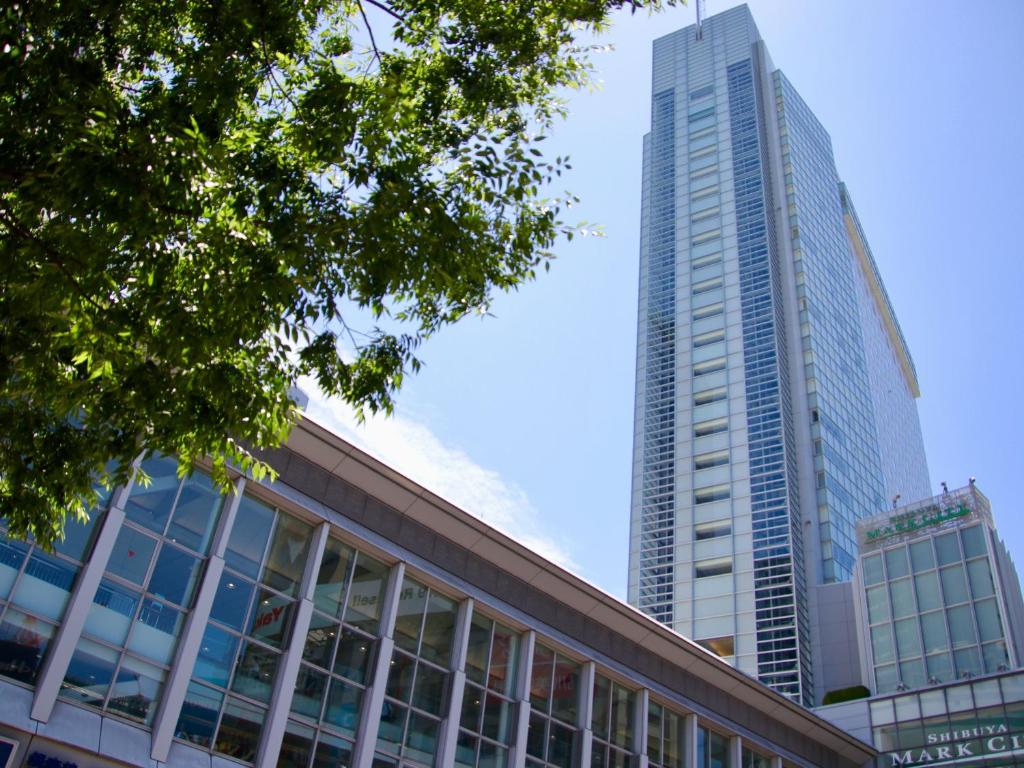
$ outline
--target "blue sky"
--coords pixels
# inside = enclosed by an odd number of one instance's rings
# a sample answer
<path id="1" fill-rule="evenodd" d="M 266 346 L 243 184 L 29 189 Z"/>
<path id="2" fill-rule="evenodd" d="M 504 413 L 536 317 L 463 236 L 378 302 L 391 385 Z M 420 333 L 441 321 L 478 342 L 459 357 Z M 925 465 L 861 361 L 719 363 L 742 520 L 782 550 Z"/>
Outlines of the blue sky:
<path id="1" fill-rule="evenodd" d="M 1024 347 L 1024 256 L 1020 245 L 1024 219 L 1024 3 L 1018 0 L 859 2 L 832 0 L 752 0 L 749 5 L 773 59 L 830 132 L 841 178 L 847 183 L 916 363 L 922 391 L 919 407 L 933 485 L 963 486 L 972 474 L 992 502 L 997 524 L 1019 566 L 1024 568 L 1024 519 L 1013 482 L 1024 478 L 1021 358 Z M 649 126 L 651 41 L 694 21 L 693 4 L 654 16 L 621 14 L 601 41 L 616 47 L 594 57 L 602 89 L 570 96 L 570 117 L 558 126 L 547 149 L 571 156 L 574 169 L 564 184 L 583 199 L 571 218 L 601 224 L 606 236 L 561 243 L 550 273 L 493 304 L 493 317 L 467 320 L 442 332 L 421 349 L 426 366 L 400 392 L 395 417 L 356 427 L 343 406 L 314 404 L 312 413 L 432 490 L 504 529 L 619 597 L 625 597 L 631 469 L 638 262 L 641 139 Z M 706 0 L 709 15 L 739 3 Z"/>

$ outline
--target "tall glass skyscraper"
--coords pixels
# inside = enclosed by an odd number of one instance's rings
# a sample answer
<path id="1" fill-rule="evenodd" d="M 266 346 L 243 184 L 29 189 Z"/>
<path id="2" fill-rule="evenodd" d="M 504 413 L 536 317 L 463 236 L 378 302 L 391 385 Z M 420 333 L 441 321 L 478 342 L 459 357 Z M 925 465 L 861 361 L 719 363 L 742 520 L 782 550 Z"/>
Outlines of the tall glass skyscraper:
<path id="1" fill-rule="evenodd" d="M 914 367 L 852 203 L 836 171 L 829 136 L 786 77 L 773 66 L 748 9 L 743 5 L 654 41 L 651 132 L 644 138 L 639 314 L 629 590 L 629 601 L 778 691 L 809 705 L 814 697 L 816 587 L 851 578 L 857 552 L 856 521 L 885 509 L 898 493 L 909 499 L 931 495 L 915 399 L 919 393 Z"/>

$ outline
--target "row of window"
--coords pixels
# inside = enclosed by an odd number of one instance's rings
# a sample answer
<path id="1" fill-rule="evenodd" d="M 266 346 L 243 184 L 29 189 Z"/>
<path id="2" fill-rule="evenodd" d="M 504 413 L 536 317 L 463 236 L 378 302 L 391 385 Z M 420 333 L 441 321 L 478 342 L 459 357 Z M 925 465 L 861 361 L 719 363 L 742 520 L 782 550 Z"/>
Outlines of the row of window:
<path id="1" fill-rule="evenodd" d="M 234 502 L 233 516 L 224 514 L 224 499 L 201 472 L 180 481 L 173 459 L 156 458 L 142 465 L 153 482 L 137 485 L 126 501 L 125 515 L 60 690 L 62 699 L 149 727 L 172 669 L 185 626 L 195 626 L 200 637 L 192 671 L 173 736 L 181 741 L 243 763 L 254 763 L 273 706 L 286 721 L 278 766 L 305 768 L 349 764 L 370 717 L 375 721 L 374 766 L 431 766 L 438 760 L 445 717 L 459 718 L 453 762 L 463 768 L 508 765 L 522 708 L 529 706 L 525 747 L 528 766 L 566 768 L 578 762 L 584 711 L 591 711 L 592 766 L 630 765 L 636 753 L 646 751 L 652 765 L 682 767 L 684 714 L 652 700 L 649 705 L 647 744 L 636 742 L 639 692 L 544 644 L 537 642 L 526 656 L 522 633 L 408 576 L 391 586 L 395 568 L 246 492 Z M 60 621 L 77 573 L 106 517 L 98 512 L 88 526 L 71 528 L 57 555 L 45 555 L 32 547 L 0 538 L 0 595 L 5 610 L 1 675 L 33 686 L 55 625 Z M 728 737 L 702 727 L 697 730 L 699 765 L 726 768 Z M 212 595 L 208 618 L 188 623 L 200 590 Z M 384 684 L 380 716 L 368 714 L 369 689 Z M 285 659 L 297 653 L 294 682 L 284 679 Z M 761 765 L 767 759 L 745 748 L 743 765 Z M 707 537 L 724 535 L 721 523 L 702 530 Z M 530 665 L 525 689 L 519 690 L 523 662 Z M 280 709 L 282 692 L 292 691 L 287 713 Z M 466 675 L 457 693 L 455 669 Z M 210 574 L 211 556 L 220 568 Z"/>

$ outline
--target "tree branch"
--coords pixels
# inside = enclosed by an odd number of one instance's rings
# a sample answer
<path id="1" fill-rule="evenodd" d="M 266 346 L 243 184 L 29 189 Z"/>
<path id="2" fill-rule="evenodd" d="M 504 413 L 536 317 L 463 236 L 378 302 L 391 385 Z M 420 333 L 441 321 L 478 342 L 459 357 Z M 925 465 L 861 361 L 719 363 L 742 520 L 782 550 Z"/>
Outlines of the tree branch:
<path id="1" fill-rule="evenodd" d="M 370 4 L 392 16 L 394 18 L 400 21 L 405 21 L 405 17 L 397 12 L 389 6 L 377 0 L 365 0 Z M 365 13 L 364 18 L 365 20 Z"/>
<path id="2" fill-rule="evenodd" d="M 379 64 L 382 63 L 381 56 L 376 44 L 374 34 L 368 18 L 363 7 L 361 0 L 357 0 L 357 4 L 359 8 L 360 13 L 367 28 L 374 54 Z M 368 0 L 368 2 L 373 2 L 373 0 Z"/>

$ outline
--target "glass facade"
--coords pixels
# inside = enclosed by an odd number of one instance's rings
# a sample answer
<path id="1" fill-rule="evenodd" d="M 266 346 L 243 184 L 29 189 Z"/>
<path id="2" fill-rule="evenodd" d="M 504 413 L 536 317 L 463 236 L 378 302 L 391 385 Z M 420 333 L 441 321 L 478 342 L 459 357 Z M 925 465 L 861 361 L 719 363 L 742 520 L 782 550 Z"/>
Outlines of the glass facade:
<path id="1" fill-rule="evenodd" d="M 988 531 L 982 521 L 971 525 L 933 533 L 924 537 L 895 542 L 863 557 L 862 576 L 875 681 L 877 693 L 892 692 L 901 687 L 914 688 L 1008 669 L 1010 662 L 1009 643 L 996 588 L 992 559 L 987 546 Z"/>

